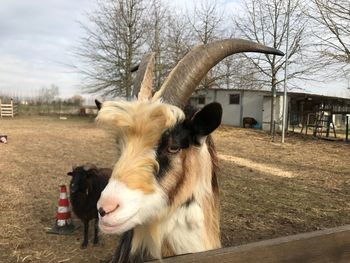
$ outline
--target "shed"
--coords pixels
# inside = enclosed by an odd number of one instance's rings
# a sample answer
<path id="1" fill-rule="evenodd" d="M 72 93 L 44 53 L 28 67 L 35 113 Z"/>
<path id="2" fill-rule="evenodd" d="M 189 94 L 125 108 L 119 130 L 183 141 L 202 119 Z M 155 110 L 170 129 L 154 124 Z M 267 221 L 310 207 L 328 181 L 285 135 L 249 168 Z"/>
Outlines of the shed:
<path id="1" fill-rule="evenodd" d="M 271 91 L 261 90 L 225 89 L 211 89 L 207 90 L 199 90 L 194 93 L 190 100 L 190 104 L 199 107 L 214 101 L 219 102 L 223 108 L 223 114 L 222 123 L 227 125 L 243 127 L 243 117 L 252 117 L 260 124 L 263 130 L 269 130 L 271 121 L 271 100 L 272 98 Z M 322 108 L 331 108 L 333 114 L 339 114 L 339 116 L 333 116 L 335 123 L 344 123 L 346 114 L 350 114 L 350 98 L 346 98 L 327 96 L 315 94 L 289 92 L 287 96 L 287 108 L 288 124 L 302 126 L 305 121 L 306 116 L 311 112 L 315 114 Z M 274 112 L 277 125 L 276 129 L 281 131 L 282 127 L 283 92 L 277 92 L 276 99 L 276 106 Z"/>

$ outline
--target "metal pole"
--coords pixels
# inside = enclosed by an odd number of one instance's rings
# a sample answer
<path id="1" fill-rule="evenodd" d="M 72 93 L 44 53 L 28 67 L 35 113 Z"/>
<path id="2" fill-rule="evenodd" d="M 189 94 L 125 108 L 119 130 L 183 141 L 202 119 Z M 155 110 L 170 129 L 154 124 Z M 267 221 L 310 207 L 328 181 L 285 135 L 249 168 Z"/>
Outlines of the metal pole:
<path id="1" fill-rule="evenodd" d="M 286 50 L 285 54 L 286 58 L 285 61 L 284 80 L 284 87 L 283 106 L 282 126 L 282 132 L 281 143 L 284 143 L 285 141 L 285 129 L 287 122 L 286 114 L 287 110 L 287 69 L 288 59 L 289 53 L 288 55 L 289 36 L 289 30 L 290 10 L 290 0 L 288 1 L 287 14 L 287 25 L 286 44 Z"/>

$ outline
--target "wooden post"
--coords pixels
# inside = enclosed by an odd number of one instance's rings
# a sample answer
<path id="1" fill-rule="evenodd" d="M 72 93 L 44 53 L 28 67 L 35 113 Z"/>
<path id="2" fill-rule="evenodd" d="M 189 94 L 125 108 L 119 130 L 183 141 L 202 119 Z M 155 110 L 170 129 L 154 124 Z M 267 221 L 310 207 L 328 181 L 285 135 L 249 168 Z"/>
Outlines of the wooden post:
<path id="1" fill-rule="evenodd" d="M 332 122 L 333 115 L 332 112 L 330 112 L 327 119 L 327 124 L 326 135 L 327 139 L 329 136 L 330 128 L 331 122 L 333 126 L 334 124 Z"/>
<path id="2" fill-rule="evenodd" d="M 0 98 L 0 118 L 2 118 L 2 103 Z"/>
<path id="3" fill-rule="evenodd" d="M 302 101 L 300 103 L 300 112 L 302 124 L 302 128 L 300 133 L 302 134 L 303 132 L 303 130 L 305 126 L 305 122 L 304 107 L 304 103 L 306 102 Z M 307 130 L 307 127 L 306 128 Z"/>
<path id="4" fill-rule="evenodd" d="M 13 104 L 13 100 L 11 97 L 11 104 L 10 102 L 11 106 L 11 116 L 13 119 L 14 115 L 14 109 Z"/>
<path id="5" fill-rule="evenodd" d="M 348 142 L 349 128 L 349 115 L 346 115 L 346 142 Z"/>

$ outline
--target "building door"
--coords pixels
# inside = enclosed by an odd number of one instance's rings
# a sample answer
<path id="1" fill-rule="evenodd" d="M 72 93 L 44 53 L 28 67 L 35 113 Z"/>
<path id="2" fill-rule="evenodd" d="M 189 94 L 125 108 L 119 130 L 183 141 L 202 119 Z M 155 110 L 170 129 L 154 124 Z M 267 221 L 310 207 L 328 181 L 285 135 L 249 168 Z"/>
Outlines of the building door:
<path id="1" fill-rule="evenodd" d="M 263 124 L 262 126 L 263 130 L 269 131 L 270 130 L 271 114 L 271 96 L 264 96 L 263 101 Z M 276 131 L 281 131 L 282 129 L 282 119 L 283 97 L 281 96 L 277 96 L 276 99 L 276 103 L 274 111 L 274 118 L 276 122 L 276 126 L 275 127 Z"/>
<path id="2" fill-rule="evenodd" d="M 271 114 L 271 97 L 267 96 L 264 96 L 263 99 L 262 120 L 262 129 L 266 131 L 268 131 L 270 130 Z"/>

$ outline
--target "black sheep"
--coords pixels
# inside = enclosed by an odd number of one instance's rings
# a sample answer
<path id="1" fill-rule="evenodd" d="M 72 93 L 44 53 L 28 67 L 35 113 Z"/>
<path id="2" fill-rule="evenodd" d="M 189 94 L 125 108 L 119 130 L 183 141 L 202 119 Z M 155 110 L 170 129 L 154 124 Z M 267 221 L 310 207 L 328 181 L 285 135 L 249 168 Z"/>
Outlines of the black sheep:
<path id="1" fill-rule="evenodd" d="M 98 220 L 97 201 L 99 200 L 101 193 L 107 184 L 112 172 L 112 170 L 108 168 L 97 168 L 95 165 L 87 164 L 82 166 L 74 167 L 72 171 L 66 174 L 72 177 L 70 184 L 70 201 L 72 205 L 72 209 L 74 213 L 84 224 L 84 239 L 81 245 L 82 248 L 86 248 L 88 243 L 88 235 L 89 221 L 95 218 L 95 225 L 94 223 L 95 231 L 93 244 L 98 244 Z"/>

